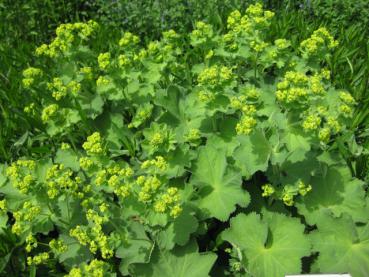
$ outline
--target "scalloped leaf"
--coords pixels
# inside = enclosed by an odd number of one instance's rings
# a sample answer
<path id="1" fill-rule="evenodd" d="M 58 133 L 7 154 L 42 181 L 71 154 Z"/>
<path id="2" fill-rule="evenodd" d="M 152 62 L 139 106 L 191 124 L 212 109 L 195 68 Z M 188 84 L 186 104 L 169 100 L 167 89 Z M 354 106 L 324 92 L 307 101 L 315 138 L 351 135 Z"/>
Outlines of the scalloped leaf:
<path id="1" fill-rule="evenodd" d="M 155 249 L 149 264 L 135 265 L 135 268 L 133 276 L 141 277 L 174 277 L 172 276 L 181 277 L 204 277 L 208 275 L 217 257 L 215 253 L 199 253 L 195 242 L 192 242 L 184 247 L 177 247 L 170 251 L 160 250 L 157 246 Z"/>
<path id="2" fill-rule="evenodd" d="M 237 204 L 245 208 L 250 201 L 250 196 L 246 191 L 242 189 L 242 182 L 241 173 L 232 166 L 228 165 L 226 158 L 226 149 L 218 149 L 211 145 L 207 145 L 199 150 L 199 156 L 194 169 L 191 183 L 201 188 L 199 192 L 200 198 L 197 202 L 199 208 L 209 217 L 214 217 L 222 221 L 226 221 L 231 213 L 235 210 Z"/>
<path id="3" fill-rule="evenodd" d="M 320 217 L 324 211 L 328 211 L 333 215 L 337 217 L 341 216 L 345 212 L 351 215 L 355 222 L 367 222 L 367 212 L 365 209 L 365 193 L 364 184 L 361 180 L 352 178 L 350 170 L 346 167 L 338 166 L 328 168 L 326 173 L 317 175 L 312 178 L 310 182 L 312 186 L 312 191 L 310 192 L 300 201 L 296 205 L 300 214 L 304 215 L 308 223 L 312 225 L 318 222 Z"/>
<path id="4" fill-rule="evenodd" d="M 323 272 L 348 273 L 355 277 L 369 276 L 369 223 L 361 227 L 356 227 L 351 217 L 346 214 L 339 218 L 334 218 L 326 212 L 321 217 L 317 225 L 318 229 L 309 235 L 313 245 L 313 250 L 319 252 L 318 257 L 314 265 L 315 271 Z"/>
<path id="5" fill-rule="evenodd" d="M 241 261 L 244 267 L 250 272 L 252 276 L 265 277 L 283 277 L 287 274 L 297 274 L 301 272 L 301 258 L 310 254 L 310 243 L 306 235 L 304 235 L 304 225 L 301 224 L 298 219 L 292 218 L 276 213 L 266 213 L 263 219 L 255 212 L 250 214 L 241 214 L 231 219 L 230 228 L 226 230 L 221 234 L 222 238 L 241 250 L 245 258 Z"/>
<path id="6" fill-rule="evenodd" d="M 253 133 L 247 136 L 239 136 L 240 145 L 234 152 L 234 157 L 236 164 L 242 171 L 242 175 L 248 177 L 252 176 L 258 170 L 264 171 L 268 168 L 268 163 L 271 152 L 271 147 L 263 132 L 260 130 L 255 130 Z"/>

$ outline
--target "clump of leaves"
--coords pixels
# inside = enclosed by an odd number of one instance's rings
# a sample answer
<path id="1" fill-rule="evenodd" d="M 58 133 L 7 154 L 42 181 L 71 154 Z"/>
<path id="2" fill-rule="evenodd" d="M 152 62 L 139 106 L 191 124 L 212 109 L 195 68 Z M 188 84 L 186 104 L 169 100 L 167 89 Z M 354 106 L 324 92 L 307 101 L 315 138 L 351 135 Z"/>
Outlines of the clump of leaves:
<path id="1" fill-rule="evenodd" d="M 95 272 L 110 276 L 119 270 L 122 275 L 143 276 L 205 276 L 212 272 L 235 276 L 282 276 L 303 271 L 316 272 L 350 272 L 354 277 L 369 273 L 364 257 L 367 252 L 366 229 L 368 218 L 368 201 L 365 183 L 351 176 L 351 172 L 337 150 L 347 142 L 353 107 L 357 104 L 348 92 L 336 89 L 330 82 L 330 72 L 323 66 L 338 43 L 325 28 L 318 29 L 295 50 L 285 38 L 269 42 L 266 35 L 274 13 L 263 9 L 260 3 L 249 7 L 244 14 L 236 10 L 229 15 L 227 33 L 218 33 L 208 23 L 198 22 L 192 33 L 182 36 L 172 30 L 164 32 L 162 40 L 150 42 L 146 47 L 140 46 L 138 37 L 127 31 L 118 42 L 110 42 L 109 47 L 97 51 L 94 45 L 100 26 L 94 22 L 61 25 L 54 40 L 35 49 L 40 62 L 24 71 L 24 93 L 35 96 L 25 109 L 36 121 L 42 122 L 42 133 L 55 145 L 45 157 L 35 160 L 28 156 L 5 166 L 2 171 L 1 184 L 3 220 L 0 227 L 11 229 L 24 244 L 29 270 L 59 270 L 73 276 Z M 358 257 L 359 266 L 354 267 L 347 251 Z M 333 224 L 339 224 L 343 231 L 339 233 Z"/>

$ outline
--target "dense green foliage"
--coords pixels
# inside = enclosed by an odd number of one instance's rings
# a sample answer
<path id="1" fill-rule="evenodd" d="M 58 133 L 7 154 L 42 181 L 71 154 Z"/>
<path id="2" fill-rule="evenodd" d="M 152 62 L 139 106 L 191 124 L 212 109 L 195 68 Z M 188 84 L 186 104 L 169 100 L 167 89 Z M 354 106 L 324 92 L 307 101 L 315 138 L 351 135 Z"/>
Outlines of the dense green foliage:
<path id="1" fill-rule="evenodd" d="M 314 15 L 321 20 L 328 23 L 332 28 L 339 28 L 343 27 L 347 28 L 353 25 L 357 24 L 363 26 L 367 26 L 369 22 L 368 16 L 369 8 L 369 2 L 364 0 L 353 1 L 337 0 L 311 0 L 309 7 Z M 364 27 L 363 32 L 367 32 Z"/>
<path id="2" fill-rule="evenodd" d="M 0 188 L 0 272 L 12 276 L 267 276 L 281 276 L 300 273 L 351 273 L 353 277 L 369 276 L 369 229 L 367 97 L 369 51 L 366 36 L 360 23 L 350 24 L 350 17 L 335 5 L 342 17 L 334 23 L 335 10 L 311 1 L 264 1 L 266 6 L 275 10 L 275 14 L 250 1 L 205 1 L 206 9 L 192 1 L 122 1 L 62 1 L 27 1 L 6 14 L 1 33 L 11 32 L 0 46 L 3 54 L 1 95 Z M 23 13 L 24 26 L 31 32 L 25 32 L 17 19 Z M 63 22 L 76 22 L 86 19 L 84 23 L 59 24 Z M 7 9 L 11 1 L 0 4 Z"/>

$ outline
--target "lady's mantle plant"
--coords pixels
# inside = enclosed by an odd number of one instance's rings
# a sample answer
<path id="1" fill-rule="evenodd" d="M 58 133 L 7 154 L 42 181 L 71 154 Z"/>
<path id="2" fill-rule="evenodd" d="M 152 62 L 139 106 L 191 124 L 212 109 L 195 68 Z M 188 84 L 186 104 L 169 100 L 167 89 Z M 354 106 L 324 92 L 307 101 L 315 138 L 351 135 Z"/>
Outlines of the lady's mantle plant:
<path id="1" fill-rule="evenodd" d="M 338 44 L 325 28 L 318 29 L 295 50 L 287 39 L 270 40 L 267 34 L 274 15 L 258 4 L 249 6 L 244 15 L 236 10 L 228 16 L 228 33 L 219 33 L 206 23 L 199 21 L 190 35 L 180 35 L 172 30 L 163 33 L 163 39 L 143 46 L 137 36 L 126 32 L 119 41 L 107 41 L 104 48 L 98 48 L 99 26 L 94 22 L 61 25 L 56 31 L 56 39 L 36 49 L 37 63 L 23 72 L 24 94 L 31 100 L 23 110 L 43 125 L 37 126 L 58 148 L 39 160 L 25 157 L 2 167 L 0 211 L 0 225 L 17 235 L 27 254 L 27 267 L 33 270 L 64 271 L 67 276 L 115 276 L 118 271 L 123 275 L 140 276 L 207 276 L 211 272 L 234 276 L 282 276 L 303 271 L 316 272 L 349 272 L 354 276 L 369 275 L 368 199 L 364 183 L 351 177 L 351 172 L 335 149 L 346 142 L 355 100 L 348 92 L 335 89 L 330 82 L 331 75 L 324 62 Z"/>

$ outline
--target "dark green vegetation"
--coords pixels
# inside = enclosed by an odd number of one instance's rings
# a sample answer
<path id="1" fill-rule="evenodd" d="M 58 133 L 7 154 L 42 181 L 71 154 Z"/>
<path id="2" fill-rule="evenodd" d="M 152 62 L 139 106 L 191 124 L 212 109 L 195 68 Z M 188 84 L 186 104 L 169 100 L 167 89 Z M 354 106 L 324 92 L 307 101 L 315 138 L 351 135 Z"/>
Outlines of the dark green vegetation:
<path id="1" fill-rule="evenodd" d="M 244 16 L 246 8 L 257 1 L 225 0 L 196 1 L 192 0 L 143 1 L 0 1 L 1 28 L 0 55 L 0 274 L 19 276 L 89 276 L 94 270 L 98 276 L 175 276 L 282 276 L 286 273 L 349 272 L 355 277 L 369 275 L 368 214 L 369 99 L 368 90 L 369 66 L 369 46 L 367 25 L 369 6 L 365 1 L 274 1 L 264 1 L 264 8 L 275 11 L 275 17 L 250 9 L 244 23 L 235 12 L 227 23 L 229 14 L 238 8 Z M 316 36 L 303 47 L 300 43 L 324 26 L 333 37 L 321 29 L 315 35 L 324 40 L 319 53 L 310 50 Z M 92 19 L 100 23 L 65 25 L 56 35 L 63 43 L 55 42 L 55 29 L 63 23 L 87 22 Z M 309 95 L 294 98 L 291 87 Z M 249 21 L 256 31 L 239 31 L 237 26 L 247 29 Z M 35 49 L 43 44 L 53 45 L 57 46 L 41 49 L 35 56 Z M 321 86 L 333 96 L 322 95 Z M 262 15 L 261 23 L 252 20 Z"/>

